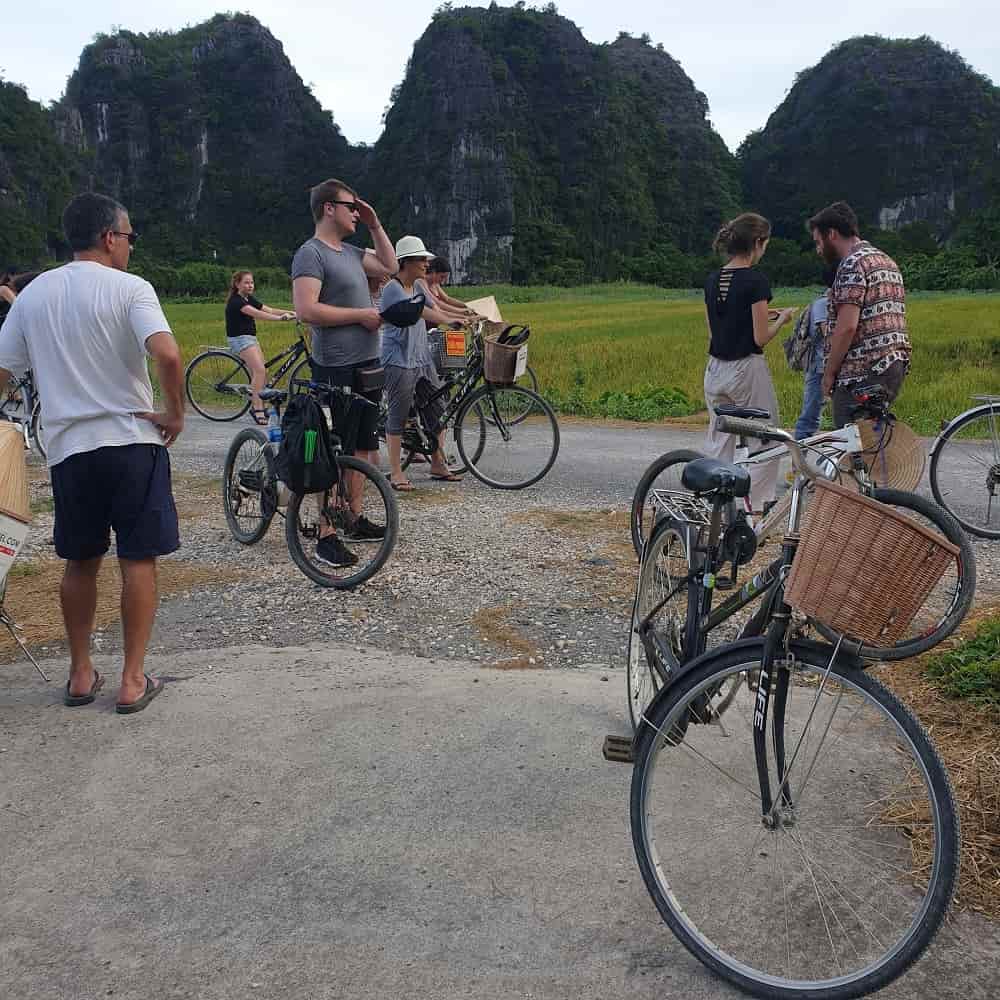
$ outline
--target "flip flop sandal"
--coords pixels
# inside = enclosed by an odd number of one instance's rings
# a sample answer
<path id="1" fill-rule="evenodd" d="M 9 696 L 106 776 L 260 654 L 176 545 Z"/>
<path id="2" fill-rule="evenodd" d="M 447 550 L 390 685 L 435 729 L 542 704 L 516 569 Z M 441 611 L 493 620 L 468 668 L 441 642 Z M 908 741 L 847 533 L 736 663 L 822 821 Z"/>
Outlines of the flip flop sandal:
<path id="1" fill-rule="evenodd" d="M 148 675 L 144 675 L 146 682 L 146 687 L 145 692 L 137 701 L 125 704 L 121 703 L 116 703 L 115 710 L 117 714 L 133 714 L 144 710 L 153 699 L 162 691 L 165 686 L 165 682 L 161 680 L 158 684 Z"/>
<path id="2" fill-rule="evenodd" d="M 268 416 L 268 411 L 262 408 L 260 409 L 251 408 L 250 413 L 253 420 L 258 426 L 267 426 L 269 417 Z"/>
<path id="3" fill-rule="evenodd" d="M 411 482 L 398 483 L 390 481 L 390 484 L 393 490 L 399 492 L 410 492 L 416 489 Z"/>
<path id="4" fill-rule="evenodd" d="M 447 482 L 459 482 L 463 481 L 463 475 L 453 472 L 449 472 L 448 474 L 444 475 L 432 473 L 429 478 L 433 480 Z"/>
<path id="5" fill-rule="evenodd" d="M 63 700 L 65 705 L 69 707 L 78 707 L 93 703 L 97 693 L 103 685 L 104 679 L 96 670 L 94 671 L 95 677 L 91 688 L 85 695 L 70 695 L 70 681 L 67 681 Z"/>

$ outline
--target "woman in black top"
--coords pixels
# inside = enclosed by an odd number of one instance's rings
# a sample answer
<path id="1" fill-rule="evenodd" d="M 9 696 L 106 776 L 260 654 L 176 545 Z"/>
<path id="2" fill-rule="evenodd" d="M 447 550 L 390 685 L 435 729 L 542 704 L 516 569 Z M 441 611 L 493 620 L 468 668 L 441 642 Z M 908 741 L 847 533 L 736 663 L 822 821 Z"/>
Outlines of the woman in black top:
<path id="1" fill-rule="evenodd" d="M 736 437 L 715 431 L 715 406 L 726 404 L 759 408 L 770 412 L 770 423 L 779 422 L 778 404 L 763 348 L 794 315 L 792 308 L 769 314 L 768 305 L 772 297 L 768 278 L 753 267 L 764 257 L 771 231 L 769 220 L 752 213 L 744 213 L 721 227 L 713 247 L 727 256 L 727 262 L 721 269 L 710 274 L 705 287 L 705 303 L 710 336 L 709 359 L 704 378 L 705 396 L 710 415 L 710 423 L 705 448 L 706 454 L 731 463 L 735 457 Z M 754 512 L 759 512 L 774 499 L 779 463 L 775 461 L 751 468 L 751 504 Z"/>
<path id="2" fill-rule="evenodd" d="M 249 368 L 251 376 L 251 415 L 255 422 L 262 425 L 267 423 L 267 413 L 260 400 L 259 393 L 266 381 L 266 370 L 263 356 L 256 334 L 256 319 L 271 321 L 296 319 L 294 312 L 278 310 L 263 304 L 253 296 L 254 284 L 252 271 L 237 271 L 232 277 L 230 290 L 225 312 L 226 329 L 230 350 L 239 355 Z"/>

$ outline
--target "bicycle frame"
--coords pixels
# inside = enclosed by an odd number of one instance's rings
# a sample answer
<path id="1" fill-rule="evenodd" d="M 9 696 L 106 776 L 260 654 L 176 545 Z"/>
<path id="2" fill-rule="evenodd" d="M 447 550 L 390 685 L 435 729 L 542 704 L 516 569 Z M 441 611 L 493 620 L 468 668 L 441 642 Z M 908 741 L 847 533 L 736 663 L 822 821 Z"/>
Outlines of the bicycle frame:
<path id="1" fill-rule="evenodd" d="M 6 419 L 20 426 L 24 439 L 26 449 L 31 449 L 30 430 L 33 410 L 37 399 L 34 388 L 33 375 L 29 368 L 21 377 L 9 384 L 5 390 L 3 399 L 0 403 L 0 419 Z M 8 406 L 14 408 L 14 394 L 21 392 L 22 400 L 16 405 L 23 411 L 23 416 L 18 416 L 7 412 Z"/>

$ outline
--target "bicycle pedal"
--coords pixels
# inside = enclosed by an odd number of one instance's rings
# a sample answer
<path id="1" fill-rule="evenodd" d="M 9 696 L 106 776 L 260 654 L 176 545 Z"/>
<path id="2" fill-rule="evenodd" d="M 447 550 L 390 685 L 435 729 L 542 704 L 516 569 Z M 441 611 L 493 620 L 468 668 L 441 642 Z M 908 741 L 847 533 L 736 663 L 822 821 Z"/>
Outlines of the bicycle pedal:
<path id="1" fill-rule="evenodd" d="M 605 759 L 611 762 L 618 762 L 630 764 L 634 762 L 632 738 L 614 735 L 607 735 L 603 743 L 602 752 Z"/>

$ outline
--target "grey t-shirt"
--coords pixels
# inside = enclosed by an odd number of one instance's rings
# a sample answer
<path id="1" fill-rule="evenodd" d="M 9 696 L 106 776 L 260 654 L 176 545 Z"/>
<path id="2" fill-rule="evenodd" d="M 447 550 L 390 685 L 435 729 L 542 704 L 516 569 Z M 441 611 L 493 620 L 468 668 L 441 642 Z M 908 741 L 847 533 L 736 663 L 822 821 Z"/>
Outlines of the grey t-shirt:
<path id="1" fill-rule="evenodd" d="M 372 300 L 362 262 L 364 250 L 345 243 L 338 252 L 314 237 L 304 243 L 294 255 L 291 272 L 292 280 L 302 277 L 316 278 L 322 282 L 319 298 L 321 304 L 345 308 L 372 309 Z M 312 355 L 315 361 L 326 366 L 345 366 L 356 365 L 378 357 L 380 353 L 380 334 L 371 332 L 359 324 L 328 327 L 312 327 L 313 338 Z"/>

